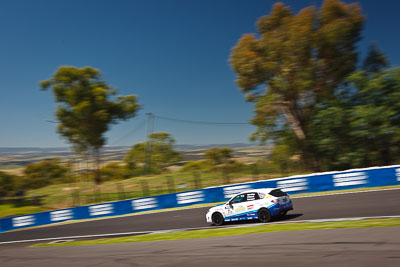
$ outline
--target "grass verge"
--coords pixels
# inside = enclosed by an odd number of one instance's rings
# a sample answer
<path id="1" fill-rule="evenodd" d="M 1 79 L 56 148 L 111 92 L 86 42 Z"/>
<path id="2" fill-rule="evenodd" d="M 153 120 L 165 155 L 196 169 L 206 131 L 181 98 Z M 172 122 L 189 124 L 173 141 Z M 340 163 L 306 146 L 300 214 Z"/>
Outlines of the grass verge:
<path id="1" fill-rule="evenodd" d="M 26 197 L 44 196 L 41 204 L 47 210 L 52 210 L 68 208 L 76 205 L 80 206 L 141 197 L 159 195 L 174 192 L 182 192 L 197 189 L 198 184 L 195 183 L 195 178 L 199 179 L 200 188 L 215 186 L 219 186 L 225 184 L 224 178 L 220 172 L 206 172 L 196 175 L 190 172 L 177 172 L 173 173 L 145 176 L 138 176 L 127 179 L 105 181 L 100 185 L 94 186 L 93 182 L 84 181 L 62 184 L 54 184 L 41 188 L 27 191 Z M 230 180 L 228 184 L 232 184 L 248 182 L 282 177 L 282 175 L 277 173 L 269 174 L 259 174 L 256 178 L 248 173 L 237 172 L 230 174 Z M 293 175 L 299 173 L 289 173 L 286 175 Z M 173 189 L 170 182 L 173 181 Z M 9 214 L 13 216 L 18 214 Z"/>
<path id="2" fill-rule="evenodd" d="M 32 206 L 14 207 L 13 205 L 7 204 L 2 204 L 4 205 L 0 205 L 0 218 L 3 217 L 16 216 L 35 213 L 46 211 L 46 209 L 41 207 Z"/>
<path id="3" fill-rule="evenodd" d="M 88 245 L 126 243 L 139 242 L 162 241 L 168 240 L 191 239 L 215 237 L 261 233 L 285 231 L 307 230 L 324 229 L 355 228 L 378 227 L 400 226 L 400 218 L 390 218 L 386 219 L 376 219 L 326 222 L 304 223 L 271 224 L 269 225 L 241 227 L 217 229 L 198 230 L 170 233 L 142 235 L 113 238 L 107 238 L 90 240 L 78 241 L 50 244 L 36 244 L 31 247 L 65 246 Z"/>

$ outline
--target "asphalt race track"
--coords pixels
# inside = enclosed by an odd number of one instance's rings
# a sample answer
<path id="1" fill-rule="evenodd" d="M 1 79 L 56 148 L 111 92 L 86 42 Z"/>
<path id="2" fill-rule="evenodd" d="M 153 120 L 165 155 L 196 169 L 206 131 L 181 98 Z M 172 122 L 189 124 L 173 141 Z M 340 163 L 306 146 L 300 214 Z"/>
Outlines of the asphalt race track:
<path id="1" fill-rule="evenodd" d="M 0 242 L 23 240 L 89 235 L 97 235 L 115 233 L 138 232 L 165 230 L 187 228 L 209 227 L 205 220 L 205 214 L 209 208 L 196 208 L 174 211 L 121 217 L 75 223 L 9 232 L 0 233 Z M 282 220 L 301 220 L 322 219 L 341 218 L 400 215 L 400 189 L 378 191 L 310 197 L 293 199 L 294 209 Z"/>
<path id="2" fill-rule="evenodd" d="M 301 266 L 308 267 L 331 266 L 372 266 L 400 266 L 400 227 L 374 227 L 376 228 L 342 229 L 279 232 L 209 238 L 166 241 L 86 246 L 32 248 L 27 246 L 37 242 L 29 242 L 6 244 L 0 244 L 0 266 L 60 266 L 168 266 L 184 267 L 209 266 Z M 86 235 L 163 230 L 185 228 L 208 227 L 204 218 L 208 207 L 176 211 L 123 217 L 76 223 L 10 232 L 0 233 L 0 242 L 32 239 Z M 387 216 L 400 215 L 400 189 L 293 199 L 295 209 L 285 217 L 283 221 L 360 217 Z"/>
<path id="3" fill-rule="evenodd" d="M 13 267 L 74 266 L 118 267 L 127 266 L 172 267 L 191 267 L 218 266 L 241 267 L 245 266 L 314 267 L 327 266 L 376 267 L 400 267 L 400 227 L 378 227 L 376 228 L 342 229 L 280 232 L 183 240 L 85 246 L 32 248 L 28 247 L 12 247 L 0 249 L 0 266 L 5 267 Z"/>

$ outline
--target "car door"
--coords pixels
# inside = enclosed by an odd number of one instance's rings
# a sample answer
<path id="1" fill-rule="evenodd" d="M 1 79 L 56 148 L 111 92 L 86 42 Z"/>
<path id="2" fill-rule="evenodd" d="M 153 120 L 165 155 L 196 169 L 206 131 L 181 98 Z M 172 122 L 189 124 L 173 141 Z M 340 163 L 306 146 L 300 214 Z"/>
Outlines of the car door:
<path id="1" fill-rule="evenodd" d="M 247 217 L 253 217 L 257 215 L 257 212 L 260 207 L 259 202 L 259 197 L 258 193 L 254 192 L 251 192 L 246 194 L 246 202 L 244 202 L 245 204 L 247 213 L 246 214 Z"/>
<path id="2" fill-rule="evenodd" d="M 246 194 L 242 194 L 239 194 L 232 199 L 229 203 L 230 206 L 232 210 L 232 217 L 237 219 L 239 217 L 246 213 Z M 231 219 L 234 220 L 236 219 Z"/>

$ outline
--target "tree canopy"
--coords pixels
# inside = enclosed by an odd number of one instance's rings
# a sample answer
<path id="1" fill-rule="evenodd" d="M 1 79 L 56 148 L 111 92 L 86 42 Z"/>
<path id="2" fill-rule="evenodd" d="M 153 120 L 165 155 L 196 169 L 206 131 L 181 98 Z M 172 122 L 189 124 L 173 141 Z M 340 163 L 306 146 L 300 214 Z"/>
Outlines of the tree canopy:
<path id="1" fill-rule="evenodd" d="M 100 149 L 105 145 L 106 141 L 104 134 L 109 128 L 111 124 L 114 124 L 121 120 L 126 120 L 134 116 L 140 105 L 137 102 L 137 97 L 133 95 L 122 96 L 117 94 L 117 90 L 113 88 L 101 79 L 101 74 L 99 70 L 89 67 L 78 68 L 69 66 L 62 66 L 53 75 L 53 77 L 40 83 L 42 90 L 52 89 L 55 99 L 58 104 L 56 111 L 56 116 L 59 122 L 57 129 L 61 136 L 70 142 L 76 152 L 81 153 L 90 152 L 96 160 L 97 166 L 97 174 L 95 180 L 97 184 L 101 182 L 99 169 L 100 161 Z"/>
<path id="2" fill-rule="evenodd" d="M 15 182 L 16 178 L 14 175 L 9 174 L 5 172 L 0 171 L 0 198 L 9 195 L 15 188 L 16 180 Z"/>
<path id="3" fill-rule="evenodd" d="M 263 141 L 270 139 L 278 140 L 284 136 L 292 135 L 303 158 L 311 168 L 318 169 L 320 165 L 311 143 L 309 130 L 311 117 L 315 106 L 322 101 L 334 98 L 335 91 L 343 82 L 347 76 L 355 70 L 357 59 L 356 43 L 360 40 L 360 33 L 364 19 L 360 7 L 356 4 L 345 4 L 336 0 L 325 0 L 320 10 L 313 6 L 305 8 L 295 15 L 289 8 L 282 3 L 276 3 L 270 14 L 259 19 L 257 23 L 258 34 L 244 34 L 232 51 L 230 59 L 233 68 L 237 74 L 237 84 L 246 95 L 246 99 L 255 103 L 254 107 L 255 113 L 252 123 L 257 126 L 257 130 L 251 138 Z"/>
<path id="4" fill-rule="evenodd" d="M 379 50 L 378 45 L 374 42 L 370 44 L 367 56 L 364 61 L 362 65 L 362 69 L 368 72 L 375 73 L 380 71 L 387 67 L 388 67 L 389 63 L 388 60 L 383 52 Z"/>
<path id="5" fill-rule="evenodd" d="M 57 182 L 65 182 L 67 179 L 67 175 L 69 168 L 60 163 L 59 159 L 54 159 L 52 160 L 47 160 L 35 163 L 28 164 L 25 168 L 24 171 L 25 178 L 23 183 L 25 188 L 30 189 L 40 188 L 51 184 Z"/>
<path id="6" fill-rule="evenodd" d="M 158 172 L 165 169 L 169 165 L 179 162 L 182 158 L 180 154 L 172 148 L 175 142 L 175 141 L 169 133 L 163 132 L 153 133 L 148 136 L 149 140 L 145 142 L 134 144 L 125 157 L 124 160 L 128 167 L 128 168 L 132 170 L 138 166 L 146 166 L 147 163 L 149 168 L 151 172 Z"/>
<path id="7" fill-rule="evenodd" d="M 227 163 L 232 156 L 232 149 L 227 147 L 221 148 L 215 147 L 205 151 L 204 154 L 207 160 L 209 160 L 213 165 L 217 165 L 225 163 Z"/>
<path id="8" fill-rule="evenodd" d="M 400 68 L 393 68 L 372 73 L 365 70 L 356 71 L 347 78 L 348 86 L 342 89 L 346 93 L 329 102 L 320 103 L 314 111 L 310 133 L 314 148 L 319 155 L 325 170 L 340 169 L 394 164 L 399 160 L 400 154 L 400 80 Z"/>

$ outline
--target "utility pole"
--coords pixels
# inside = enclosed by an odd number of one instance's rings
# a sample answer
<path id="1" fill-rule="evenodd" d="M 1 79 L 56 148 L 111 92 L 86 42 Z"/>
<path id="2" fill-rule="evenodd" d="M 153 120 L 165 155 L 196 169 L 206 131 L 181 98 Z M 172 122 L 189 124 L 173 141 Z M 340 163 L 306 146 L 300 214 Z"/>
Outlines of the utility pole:
<path id="1" fill-rule="evenodd" d="M 147 130 L 146 135 L 147 133 L 146 140 L 146 160 L 145 173 L 148 174 L 150 173 L 151 159 L 151 139 L 148 137 L 153 133 L 154 125 L 154 114 L 152 113 L 146 113 L 147 117 Z"/>

